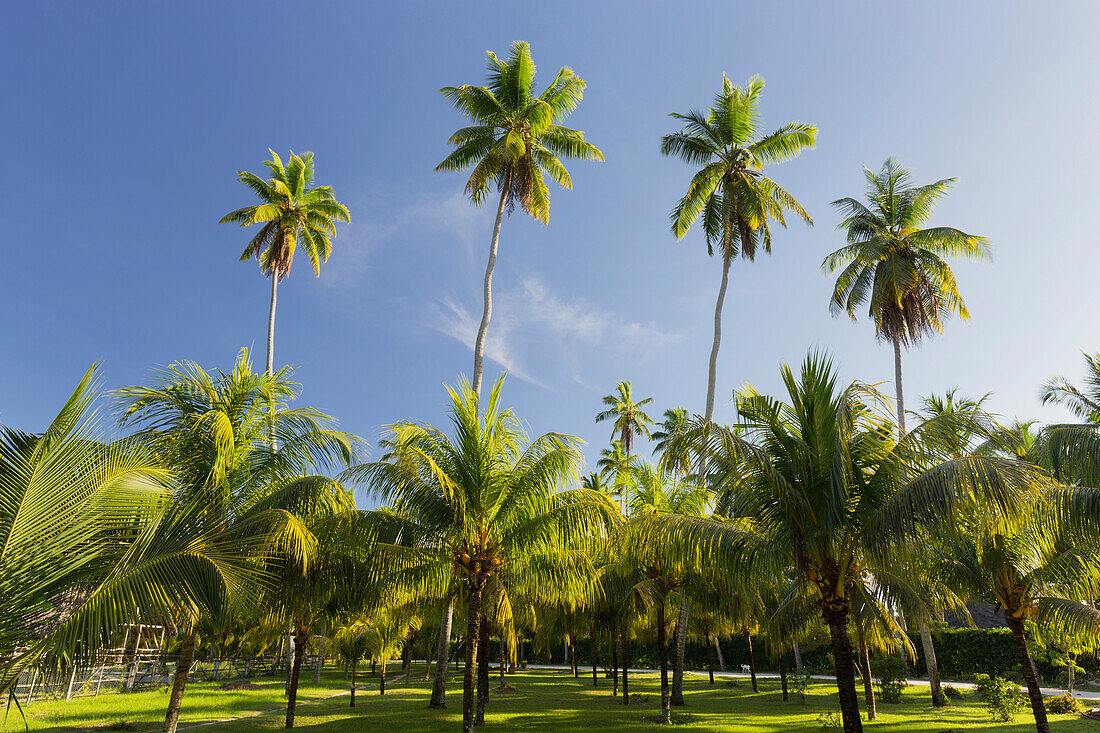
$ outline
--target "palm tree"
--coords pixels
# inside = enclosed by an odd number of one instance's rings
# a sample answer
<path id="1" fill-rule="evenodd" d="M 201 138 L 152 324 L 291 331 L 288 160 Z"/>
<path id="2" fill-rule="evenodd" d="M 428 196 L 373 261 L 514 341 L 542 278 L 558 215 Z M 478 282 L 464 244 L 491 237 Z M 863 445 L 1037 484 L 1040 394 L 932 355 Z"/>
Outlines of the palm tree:
<path id="1" fill-rule="evenodd" d="M 99 650 L 111 646 L 118 627 L 143 612 L 148 617 L 181 613 L 221 613 L 224 598 L 232 589 L 250 593 L 258 583 L 255 570 L 240 546 L 202 528 L 198 521 L 204 510 L 202 503 L 175 501 L 172 490 L 173 476 L 164 463 L 134 440 L 104 443 L 95 439 L 96 423 L 90 406 L 97 397 L 95 366 L 88 371 L 45 432 L 37 436 L 0 425 L 0 660 L 0 696 L 11 694 L 21 674 L 34 663 L 45 671 L 88 666 Z"/>
<path id="2" fill-rule="evenodd" d="M 1064 377 L 1054 377 L 1041 387 L 1040 397 L 1043 404 L 1057 404 L 1065 407 L 1079 419 L 1092 423 L 1100 423 L 1100 354 L 1093 355 L 1083 354 L 1087 366 L 1086 383 L 1084 388 L 1077 387 Z"/>
<path id="3" fill-rule="evenodd" d="M 690 415 L 686 408 L 678 407 L 665 410 L 659 429 L 652 431 L 651 438 L 655 444 L 653 451 L 653 455 L 661 454 L 662 465 L 684 476 L 690 472 L 691 467 L 685 456 L 674 456 L 668 453 L 668 448 L 675 439 L 681 435 L 690 422 Z"/>
<path id="4" fill-rule="evenodd" d="M 350 671 L 350 694 L 349 707 L 355 707 L 356 673 L 358 665 L 369 652 L 370 644 L 370 627 L 362 621 L 358 621 L 337 630 L 333 642 L 334 649 L 338 657 Z"/>
<path id="5" fill-rule="evenodd" d="M 614 440 L 608 448 L 602 449 L 597 464 L 601 480 L 613 476 L 609 493 L 617 497 L 619 501 L 620 511 L 626 516 L 627 501 L 626 497 L 629 492 L 629 487 L 634 483 L 634 473 L 638 467 L 638 457 L 630 454 L 623 448 L 622 440 Z"/>
<path id="6" fill-rule="evenodd" d="M 977 501 L 1006 508 L 1030 492 L 1036 471 L 1015 461 L 993 456 L 971 456 L 930 464 L 936 454 L 928 445 L 949 423 L 963 418 L 951 414 L 927 421 L 899 440 L 892 437 L 893 423 L 876 407 L 885 400 L 874 388 L 857 382 L 842 388 L 828 358 L 811 353 L 798 376 L 785 364 L 780 372 L 788 394 L 787 403 L 746 388 L 738 393 L 737 403 L 743 429 L 735 432 L 697 419 L 682 438 L 695 456 L 704 453 L 715 457 L 712 473 L 703 478 L 721 495 L 731 521 L 659 515 L 650 519 L 648 543 L 668 545 L 673 555 L 751 576 L 765 568 L 772 577 L 790 573 L 794 580 L 788 594 L 808 593 L 829 628 L 845 732 L 861 730 L 848 625 L 852 600 L 867 580 L 891 569 L 883 561 L 889 547 L 913 535 L 928 522 L 952 516 L 959 505 Z"/>
<path id="7" fill-rule="evenodd" d="M 634 435 L 641 435 L 650 438 L 650 428 L 654 423 L 653 419 L 642 409 L 653 402 L 652 398 L 646 398 L 635 402 L 632 393 L 632 387 L 629 381 L 617 383 L 615 393 L 602 397 L 602 403 L 609 408 L 596 415 L 596 422 L 612 421 L 612 441 L 618 436 L 618 441 L 627 456 L 632 453 Z M 622 498 L 624 515 L 629 498 L 624 494 Z"/>
<path id="8" fill-rule="evenodd" d="M 951 255 L 984 260 L 990 255 L 986 239 L 949 227 L 926 227 L 936 205 L 956 179 L 945 179 L 922 186 L 912 186 L 910 172 L 891 157 L 887 159 L 878 175 L 864 169 L 868 185 L 866 204 L 849 197 L 832 202 L 845 217 L 837 227 L 846 230 L 848 244 L 825 257 L 822 267 L 832 273 L 843 268 L 836 282 L 829 308 L 835 316 L 845 311 L 855 321 L 857 309 L 867 303 L 869 316 L 874 319 L 876 338 L 890 341 L 894 348 L 898 431 L 904 435 L 906 424 L 903 390 L 901 349 L 920 342 L 925 335 L 942 331 L 943 321 L 953 313 L 967 320 L 970 316 L 958 291 L 954 275 L 944 258 Z M 925 621 L 921 620 L 919 629 L 927 660 L 934 705 L 944 706 L 932 637 Z"/>
<path id="9" fill-rule="evenodd" d="M 272 175 L 266 180 L 248 171 L 237 171 L 238 179 L 256 195 L 260 203 L 238 209 L 222 217 L 218 224 L 236 223 L 243 227 L 262 225 L 242 253 L 240 261 L 256 258 L 264 275 L 272 281 L 268 322 L 266 367 L 268 374 L 274 374 L 274 329 L 278 284 L 290 273 L 297 244 L 301 243 L 311 261 L 315 274 L 319 276 L 321 263 L 326 263 L 331 251 L 336 222 L 350 222 L 348 208 L 336 201 L 329 186 L 312 186 L 314 178 L 313 153 L 307 152 L 300 156 L 292 152 L 285 166 L 278 154 L 269 148 L 273 160 L 263 162 Z"/>
<path id="10" fill-rule="evenodd" d="M 545 180 L 547 175 L 564 188 L 572 188 L 571 177 L 559 158 L 603 161 L 603 153 L 584 139 L 583 132 L 559 125 L 582 101 L 585 82 L 566 66 L 561 69 L 541 95 L 534 92 L 535 68 L 528 43 L 518 41 L 512 44 L 507 60 L 501 60 L 492 51 L 488 52 L 488 77 L 486 86 L 443 87 L 439 92 L 473 123 L 456 131 L 447 142 L 456 148 L 436 167 L 436 171 L 457 171 L 473 168 L 464 189 L 476 206 L 482 204 L 495 182 L 499 197 L 484 280 L 482 317 L 474 345 L 473 391 L 480 396 L 485 339 L 492 309 L 492 281 L 504 211 L 511 213 L 517 203 L 529 215 L 545 224 L 549 222 L 549 192 Z"/>
<path id="11" fill-rule="evenodd" d="M 352 494 L 330 478 L 310 471 L 350 465 L 359 450 L 359 438 L 332 428 L 332 418 L 312 408 L 294 408 L 289 405 L 301 390 L 285 368 L 273 373 L 253 373 L 248 349 L 242 349 L 231 372 L 207 371 L 193 362 L 174 364 L 158 372 L 150 385 L 125 387 L 116 392 L 123 416 L 122 424 L 140 427 L 136 439 L 173 470 L 177 500 L 198 503 L 203 507 L 202 526 L 205 531 L 259 545 L 259 559 L 270 556 L 277 562 L 307 568 L 318 544 L 308 519 L 354 509 Z M 186 683 L 188 660 L 181 659 L 171 696 L 165 733 L 174 732 Z M 192 627 L 199 617 L 187 612 L 179 623 L 184 649 L 193 648 Z M 288 669 L 287 694 L 292 694 L 293 662 Z M 271 435 L 275 438 L 278 448 L 271 451 Z"/>
<path id="12" fill-rule="evenodd" d="M 672 113 L 672 117 L 684 123 L 682 129 L 662 137 L 661 153 L 679 158 L 690 165 L 704 166 L 693 176 L 687 192 L 671 213 L 672 231 L 678 240 L 686 235 L 695 221 L 702 215 L 708 254 L 713 256 L 716 244 L 722 255 L 722 278 L 715 309 L 713 343 L 710 357 L 705 417 L 709 422 L 713 415 L 717 360 L 721 335 L 721 319 L 730 265 L 739 252 L 746 260 L 753 261 L 758 247 L 771 252 L 771 236 L 769 222 L 773 220 L 785 227 L 785 212 L 792 211 L 810 225 L 813 221 L 794 197 L 762 172 L 765 165 L 788 160 L 816 143 L 816 127 L 805 123 L 789 123 L 762 137 L 758 137 L 760 122 L 759 102 L 764 86 L 764 80 L 756 75 L 742 88 L 737 87 L 723 74 L 723 87 L 707 112 L 693 110 L 685 114 Z"/>
<path id="13" fill-rule="evenodd" d="M 575 479 L 580 455 L 574 438 L 553 432 L 529 441 L 514 413 L 500 405 L 500 379 L 483 402 L 468 383 L 450 391 L 453 439 L 431 425 L 400 423 L 389 428 L 385 442 L 390 451 L 385 459 L 349 469 L 345 478 L 361 482 L 391 509 L 364 513 L 361 520 L 368 538 L 383 532 L 401 535 L 401 543 L 376 542 L 374 567 L 407 593 L 444 595 L 456 578 L 465 594 L 467 628 L 463 699 L 463 729 L 469 733 L 474 728 L 475 686 L 483 602 L 487 584 L 504 576 L 530 600 L 560 590 L 563 577 L 590 577 L 590 573 L 566 573 L 566 569 L 591 566 L 587 546 L 614 518 L 613 506 L 604 495 L 580 489 L 560 490 Z"/>

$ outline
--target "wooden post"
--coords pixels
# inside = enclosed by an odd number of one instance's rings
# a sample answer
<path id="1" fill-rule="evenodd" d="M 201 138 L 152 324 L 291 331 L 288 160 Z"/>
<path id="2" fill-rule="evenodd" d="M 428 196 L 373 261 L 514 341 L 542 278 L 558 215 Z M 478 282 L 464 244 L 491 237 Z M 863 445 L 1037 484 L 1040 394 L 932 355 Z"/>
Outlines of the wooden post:
<path id="1" fill-rule="evenodd" d="M 72 694 L 72 690 L 76 675 L 77 671 L 77 665 L 74 663 L 71 671 L 66 689 L 65 700 L 67 701 L 71 700 Z"/>

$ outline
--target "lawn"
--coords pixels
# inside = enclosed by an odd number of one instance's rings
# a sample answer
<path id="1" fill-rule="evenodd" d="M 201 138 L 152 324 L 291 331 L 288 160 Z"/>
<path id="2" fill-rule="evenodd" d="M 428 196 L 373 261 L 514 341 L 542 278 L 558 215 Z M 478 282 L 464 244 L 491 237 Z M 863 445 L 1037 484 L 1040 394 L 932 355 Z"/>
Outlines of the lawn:
<path id="1" fill-rule="evenodd" d="M 631 691 L 645 698 L 643 703 L 626 707 L 611 701 L 610 682 L 601 678 L 599 688 L 593 690 L 591 676 L 574 679 L 563 672 L 529 671 L 507 676 L 506 682 L 516 691 L 493 693 L 487 711 L 487 730 L 604 731 L 654 729 L 659 726 L 646 719 L 660 713 L 659 681 L 656 675 L 632 675 Z M 313 686 L 311 676 L 300 692 L 296 728 L 337 733 L 375 731 L 454 731 L 460 729 L 461 713 L 458 675 L 452 676 L 446 711 L 428 710 L 429 685 L 415 676 L 411 684 L 392 683 L 384 697 L 378 697 L 377 678 L 366 677 L 357 697 L 357 707 L 348 708 L 348 696 L 328 697 L 347 690 L 340 672 L 329 670 L 323 676 L 321 685 Z M 804 702 L 782 702 L 777 681 L 763 680 L 760 695 L 754 695 L 747 680 L 739 679 L 731 686 L 720 680 L 712 688 L 703 677 L 689 676 L 685 683 L 685 707 L 676 711 L 680 723 L 674 729 L 685 732 L 722 731 L 744 733 L 825 730 L 818 716 L 838 709 L 834 685 L 822 683 L 811 686 Z M 166 689 L 128 694 L 113 694 L 64 702 L 41 702 L 25 707 L 28 729 L 62 731 L 132 730 L 147 733 L 160 730 L 168 697 Z M 991 724 L 984 706 L 970 696 L 947 709 L 933 709 L 927 687 L 915 686 L 906 689 L 902 704 L 879 706 L 879 720 L 866 728 L 878 731 L 1033 731 L 1029 713 L 1021 714 L 1015 724 Z M 284 705 L 281 681 L 267 677 L 254 680 L 261 689 L 227 692 L 212 683 L 190 684 L 185 697 L 180 729 L 204 722 L 280 709 Z M 282 711 L 198 728 L 213 733 L 282 729 Z M 1099 724 L 1069 716 L 1052 716 L 1052 729 L 1063 732 L 1100 730 Z M 7 718 L 5 730 L 25 730 L 15 710 Z"/>

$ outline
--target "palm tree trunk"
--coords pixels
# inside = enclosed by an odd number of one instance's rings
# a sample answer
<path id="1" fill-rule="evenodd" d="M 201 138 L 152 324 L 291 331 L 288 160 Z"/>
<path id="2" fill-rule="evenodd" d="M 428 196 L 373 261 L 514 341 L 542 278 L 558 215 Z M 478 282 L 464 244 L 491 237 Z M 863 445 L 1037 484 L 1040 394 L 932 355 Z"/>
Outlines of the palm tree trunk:
<path id="1" fill-rule="evenodd" d="M 467 622 L 465 664 L 463 686 L 463 733 L 473 733 L 475 712 L 475 690 L 478 642 L 480 633 L 481 583 L 476 579 L 472 579 L 468 596 Z"/>
<path id="2" fill-rule="evenodd" d="M 278 279 L 273 272 L 271 276 L 271 292 L 269 310 L 266 363 L 266 371 L 269 376 L 274 373 L 274 349 L 275 319 L 277 300 L 277 289 Z M 273 422 L 269 419 L 268 434 L 270 448 L 274 452 L 276 447 Z M 269 405 L 269 417 L 273 415 L 275 405 L 272 401 Z"/>
<path id="3" fill-rule="evenodd" d="M 380 696 L 385 696 L 385 685 L 386 663 L 386 659 L 383 655 L 379 665 L 379 673 Z"/>
<path id="4" fill-rule="evenodd" d="M 285 651 L 287 668 L 284 691 L 284 695 L 289 696 L 291 684 L 291 675 L 293 666 L 294 652 L 295 647 L 294 642 L 295 629 L 294 622 L 291 620 L 287 622 L 286 647 Z"/>
<path id="5" fill-rule="evenodd" d="M 502 686 L 504 680 L 506 665 L 506 640 L 502 629 L 499 648 L 499 661 L 500 665 L 499 674 Z"/>
<path id="6" fill-rule="evenodd" d="M 933 705 L 937 707 L 946 706 L 946 701 L 942 691 L 937 659 L 932 637 L 929 627 L 926 621 L 922 619 L 919 623 L 919 631 L 931 689 Z"/>
<path id="7" fill-rule="evenodd" d="M 716 303 L 714 317 L 714 331 L 712 347 L 709 363 L 708 384 L 705 418 L 708 422 L 713 419 L 717 362 L 721 338 L 721 323 L 722 313 L 728 282 L 731 259 L 725 251 L 723 257 L 723 266 L 721 283 Z"/>
<path id="8" fill-rule="evenodd" d="M 1049 733 L 1049 725 L 1041 691 L 1033 662 L 1027 647 L 1023 620 L 1006 609 L 1005 617 L 1013 636 L 1014 643 L 1027 686 L 1036 726 L 1037 733 Z"/>
<path id="9" fill-rule="evenodd" d="M 285 728 L 290 729 L 294 727 L 294 723 L 296 704 L 296 697 L 301 666 L 307 640 L 308 630 L 300 625 L 295 635 L 294 646 L 294 658 L 291 672 L 285 724 Z"/>
<path id="10" fill-rule="evenodd" d="M 445 708 L 446 680 L 447 665 L 449 656 L 451 631 L 454 607 L 454 598 L 453 595 L 443 612 L 438 640 L 435 673 L 429 707 L 434 708 Z"/>
<path id="11" fill-rule="evenodd" d="M 577 656 L 577 640 L 575 634 L 570 634 L 568 638 L 570 646 L 570 654 L 573 674 L 574 678 L 579 678 L 579 660 Z"/>
<path id="12" fill-rule="evenodd" d="M 594 624 L 591 628 L 590 639 L 590 651 L 592 658 L 592 668 L 593 686 L 594 688 L 598 686 L 598 653 L 596 628 Z"/>
<path id="13" fill-rule="evenodd" d="M 622 647 L 623 651 L 622 656 L 623 661 L 622 670 L 622 692 L 624 705 L 629 705 L 628 674 L 628 670 L 630 662 L 631 651 L 630 646 L 630 642 L 628 634 L 624 632 L 622 638 Z"/>
<path id="14" fill-rule="evenodd" d="M 876 702 L 875 698 L 868 651 L 862 627 L 857 626 L 858 658 L 860 669 L 860 673 L 863 679 L 867 717 L 868 721 L 874 721 L 877 716 Z"/>
<path id="15" fill-rule="evenodd" d="M 612 661 L 613 697 L 613 698 L 618 696 L 619 676 L 618 651 L 619 647 L 619 643 L 618 635 L 613 632 L 610 636 L 611 641 Z"/>
<path id="16" fill-rule="evenodd" d="M 862 722 L 860 716 L 858 698 L 855 685 L 855 675 L 852 660 L 852 650 L 847 627 L 849 607 L 846 599 L 835 599 L 831 605 L 826 605 L 823 610 L 823 617 L 830 630 L 834 662 L 834 670 L 837 682 L 842 720 L 844 733 L 862 733 Z"/>
<path id="17" fill-rule="evenodd" d="M 902 361 L 900 340 L 896 338 L 893 340 L 895 368 L 895 382 L 898 426 L 900 436 L 904 436 L 906 431 L 905 414 L 903 391 L 902 368 Z"/>
<path id="18" fill-rule="evenodd" d="M 662 714 L 666 724 L 671 724 L 671 708 L 668 673 L 667 652 L 667 627 L 665 622 L 666 604 L 666 597 L 662 596 L 657 609 L 657 632 L 661 685 Z"/>
<path id="19" fill-rule="evenodd" d="M 705 633 L 705 645 L 707 649 L 708 659 L 708 667 L 709 681 L 710 685 L 714 686 L 714 649 L 712 645 L 712 640 L 708 629 Z"/>
<path id="20" fill-rule="evenodd" d="M 477 694 L 475 720 L 474 726 L 484 726 L 484 713 L 489 694 L 489 668 L 488 651 L 490 636 L 490 624 L 483 622 L 480 629 L 480 635 L 477 658 Z"/>
<path id="21" fill-rule="evenodd" d="M 752 688 L 754 693 L 759 693 L 756 672 L 754 652 L 753 650 L 751 632 L 745 630 L 744 635 L 747 645 L 750 673 Z"/>
<path id="22" fill-rule="evenodd" d="M 778 654 L 778 665 L 781 683 L 782 695 L 782 699 L 785 703 L 789 700 L 785 654 L 784 650 L 781 647 Z"/>
<path id="23" fill-rule="evenodd" d="M 684 665 L 686 642 L 686 636 L 689 617 L 690 603 L 686 595 L 682 593 L 674 640 L 675 648 L 673 662 L 673 673 L 671 703 L 677 706 L 684 706 L 683 689 Z"/>
<path id="24" fill-rule="evenodd" d="M 320 677 L 325 658 L 325 643 L 328 630 L 327 620 L 322 621 L 321 632 L 318 642 L 318 655 L 314 673 L 314 684 L 320 684 Z"/>
<path id="25" fill-rule="evenodd" d="M 721 648 L 719 639 L 716 635 L 713 639 L 713 643 L 717 657 L 719 666 L 719 670 L 723 673 L 727 671 L 723 653 Z"/>
<path id="26" fill-rule="evenodd" d="M 349 707 L 355 707 L 355 683 L 356 669 L 357 663 L 353 663 L 351 667 L 350 700 Z"/>
<path id="27" fill-rule="evenodd" d="M 799 647 L 796 641 L 792 646 L 795 664 L 795 670 L 798 672 L 802 672 L 803 668 L 803 662 Z"/>
<path id="28" fill-rule="evenodd" d="M 163 729 L 163 733 L 175 733 L 177 729 L 182 700 L 193 658 L 195 641 L 192 633 L 181 638 L 180 655 L 173 681 L 170 699 Z"/>
<path id="29" fill-rule="evenodd" d="M 484 278 L 483 291 L 483 313 L 474 345 L 474 362 L 472 384 L 474 392 L 480 397 L 482 378 L 485 340 L 492 310 L 492 277 L 498 250 L 499 238 L 504 211 L 510 186 L 510 175 L 506 175 L 500 186 L 500 197 L 490 245 L 490 251 Z"/>

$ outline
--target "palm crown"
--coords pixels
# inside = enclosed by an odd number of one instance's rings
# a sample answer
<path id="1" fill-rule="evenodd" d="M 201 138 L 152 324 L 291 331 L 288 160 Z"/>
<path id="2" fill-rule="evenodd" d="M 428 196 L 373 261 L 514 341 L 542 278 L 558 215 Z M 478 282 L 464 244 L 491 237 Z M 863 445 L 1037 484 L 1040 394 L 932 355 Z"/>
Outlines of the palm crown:
<path id="1" fill-rule="evenodd" d="M 266 180 L 248 171 L 238 171 L 238 180 L 245 184 L 260 199 L 260 203 L 235 210 L 224 216 L 218 223 L 237 223 L 242 227 L 262 225 L 241 255 L 241 262 L 256 256 L 264 273 L 280 281 L 289 274 L 299 240 L 304 247 L 316 274 L 320 275 L 320 266 L 330 255 L 336 222 L 347 222 L 351 219 L 347 208 L 336 201 L 329 186 L 312 186 L 314 175 L 313 153 L 308 152 L 300 156 L 292 153 L 286 165 L 274 150 L 269 150 L 273 159 L 265 162 L 272 175 Z"/>
<path id="2" fill-rule="evenodd" d="M 557 124 L 572 112 L 582 99 L 585 82 L 566 66 L 562 68 L 548 87 L 540 95 L 534 93 L 535 67 L 528 43 L 515 42 L 505 61 L 488 51 L 488 77 L 486 86 L 465 85 L 441 88 L 441 93 L 474 124 L 456 131 L 448 142 L 456 148 L 436 167 L 437 171 L 455 171 L 474 166 L 466 185 L 466 191 L 475 203 L 482 203 L 494 180 L 511 210 L 517 202 L 531 216 L 545 223 L 549 221 L 549 195 L 544 176 L 548 175 L 564 188 L 572 188 L 571 177 L 559 158 L 603 160 L 602 152 L 584 139 L 583 132 Z"/>
<path id="3" fill-rule="evenodd" d="M 957 256 L 984 260 L 990 255 L 986 239 L 949 227 L 926 227 L 936 204 L 946 193 L 955 179 L 946 179 L 920 186 L 912 185 L 910 172 L 890 157 L 877 174 L 865 169 L 868 185 L 867 204 L 848 197 L 832 203 L 845 216 L 838 228 L 846 229 L 848 244 L 828 255 L 821 266 L 830 273 L 843 268 L 836 282 L 829 309 L 835 314 L 846 312 L 855 320 L 856 309 L 866 303 L 878 337 L 905 345 L 919 342 L 925 334 L 942 331 L 943 320 L 953 314 L 968 320 L 969 314 L 958 290 L 954 275 L 944 257 Z"/>
<path id="4" fill-rule="evenodd" d="M 802 150 L 816 143 L 816 126 L 798 122 L 789 123 L 763 137 L 757 137 L 760 126 L 759 98 L 764 88 L 764 80 L 756 75 L 743 87 L 737 87 L 724 75 L 722 89 L 707 112 L 693 110 L 685 114 L 672 113 L 672 117 L 685 123 L 681 130 L 663 137 L 661 147 L 662 154 L 675 156 L 692 165 L 704 165 L 693 178 L 686 193 L 671 213 L 672 230 L 678 239 L 684 236 L 701 214 L 709 254 L 713 254 L 715 244 L 719 244 L 725 259 L 732 259 L 739 250 L 743 257 L 752 260 L 758 247 L 770 252 L 771 238 L 768 222 L 773 219 L 785 227 L 784 213 L 791 210 L 808 223 L 813 222 L 802 206 L 791 194 L 762 172 L 765 164 L 782 162 L 799 154 Z"/>
<path id="5" fill-rule="evenodd" d="M 641 409 L 653 402 L 652 398 L 647 398 L 634 402 L 631 383 L 624 381 L 617 384 L 615 393 L 602 398 L 602 403 L 609 408 L 597 414 L 596 423 L 608 420 L 613 421 L 612 440 L 617 433 L 623 448 L 628 454 L 633 451 L 633 437 L 638 434 L 650 437 L 649 427 L 654 424 L 653 419 Z"/>

